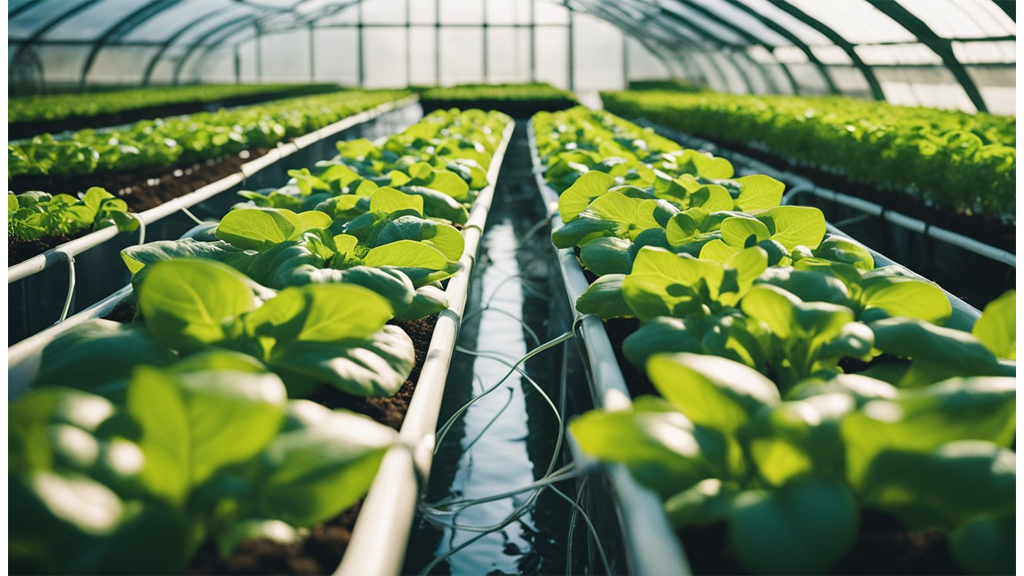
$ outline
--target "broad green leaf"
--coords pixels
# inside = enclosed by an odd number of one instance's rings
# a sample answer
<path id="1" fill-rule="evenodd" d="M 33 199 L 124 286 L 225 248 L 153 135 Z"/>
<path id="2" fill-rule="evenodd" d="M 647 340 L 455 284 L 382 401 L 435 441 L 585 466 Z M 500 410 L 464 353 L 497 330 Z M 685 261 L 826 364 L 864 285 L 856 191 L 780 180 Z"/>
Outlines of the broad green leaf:
<path id="1" fill-rule="evenodd" d="M 859 533 L 859 507 L 848 489 L 840 481 L 814 476 L 809 476 L 792 482 L 777 490 L 750 490 L 734 498 L 728 524 L 730 544 L 742 566 L 754 574 L 826 574 L 853 547 Z"/>
<path id="2" fill-rule="evenodd" d="M 446 293 L 436 286 L 428 285 L 416 289 L 413 300 L 408 307 L 401 311 L 396 313 L 396 319 L 405 321 L 416 320 L 435 314 L 439 313 L 449 307 L 449 302 Z"/>
<path id="3" fill-rule="evenodd" d="M 995 300 L 986 305 L 984 312 L 973 328 L 972 333 L 979 340 L 997 357 L 1015 361 L 1016 356 L 1015 352 L 1016 340 L 1015 330 L 1016 322 L 1015 291 L 1008 291 Z"/>
<path id="4" fill-rule="evenodd" d="M 625 276 L 621 274 L 607 274 L 597 279 L 576 301 L 576 309 L 582 314 L 596 314 L 604 319 L 616 317 L 631 316 L 632 314 L 623 297 L 622 287 Z"/>
<path id="5" fill-rule="evenodd" d="M 721 225 L 722 240 L 731 246 L 736 247 L 743 248 L 751 246 L 759 242 L 770 238 L 770 234 L 767 226 L 758 220 L 749 218 L 744 218 L 735 217 L 724 220 Z"/>
<path id="6" fill-rule="evenodd" d="M 712 301 L 717 298 L 725 272 L 721 265 L 696 259 L 687 255 L 678 255 L 658 248 L 642 248 L 635 259 L 632 273 L 627 276 L 623 283 L 623 293 L 627 303 L 637 317 L 643 320 L 658 316 L 684 317 L 699 310 L 707 298 Z"/>
<path id="7" fill-rule="evenodd" d="M 875 336 L 875 347 L 884 352 L 913 360 L 915 364 L 926 365 L 935 376 L 933 381 L 955 376 L 980 376 L 1001 375 L 1005 372 L 994 355 L 971 334 L 957 330 L 939 327 L 924 321 L 905 318 L 890 318 L 868 324 Z M 909 376 L 903 385 L 914 386 L 930 383 L 910 380 Z"/>
<path id="8" fill-rule="evenodd" d="M 413 343 L 407 334 L 398 326 L 386 325 L 374 334 L 362 339 L 348 339 L 334 342 L 298 341 L 274 350 L 267 362 L 289 383 L 290 389 L 293 385 L 327 383 L 349 394 L 360 396 L 392 396 L 406 382 L 416 361 Z"/>
<path id="9" fill-rule="evenodd" d="M 654 489 L 666 498 L 707 478 L 724 478 L 743 469 L 738 445 L 713 430 L 698 427 L 662 400 L 649 397 L 640 397 L 630 410 L 610 412 L 594 410 L 572 420 L 568 426 L 585 454 L 602 462 L 624 464 L 638 480 Z"/>
<path id="10" fill-rule="evenodd" d="M 840 427 L 847 449 L 847 465 L 849 481 L 855 489 L 867 489 L 864 476 L 873 459 L 883 451 L 926 452 L 952 441 L 973 439 L 990 441 L 1001 446 L 1008 446 L 1013 440 L 1015 432 L 1015 378 L 957 378 L 923 388 L 902 391 L 897 399 L 872 401 L 864 405 L 862 409 L 846 417 Z"/>
<path id="11" fill-rule="evenodd" d="M 363 260 L 364 265 L 376 267 L 391 266 L 398 268 L 408 275 L 416 287 L 452 276 L 459 269 L 458 265 L 448 260 L 443 253 L 437 249 L 420 242 L 409 240 L 400 240 L 373 248 L 368 253 Z"/>
<path id="12" fill-rule="evenodd" d="M 912 528 L 937 525 L 949 529 L 979 516 L 996 517 L 1011 515 L 1015 512 L 1016 478 L 1016 459 L 1014 451 L 985 441 L 967 440 L 947 443 L 930 452 L 902 452 L 897 449 L 882 451 L 871 463 L 866 473 L 865 484 L 868 488 L 864 498 L 870 505 L 895 514 L 905 519 Z"/>
<path id="13" fill-rule="evenodd" d="M 782 182 L 768 176 L 757 174 L 735 179 L 741 185 L 741 191 L 735 202 L 737 209 L 750 213 L 767 210 L 778 207 L 781 202 L 785 186 Z"/>
<path id="14" fill-rule="evenodd" d="M 376 475 L 377 469 L 387 449 L 398 440 L 394 431 L 363 416 L 337 410 L 321 417 L 314 424 L 281 434 L 268 446 L 263 456 L 259 498 L 260 505 L 269 517 L 278 518 L 296 527 L 310 527 L 331 518 L 352 505 L 365 494 Z"/>
<path id="15" fill-rule="evenodd" d="M 650 357 L 645 368 L 649 377 L 662 396 L 684 415 L 699 426 L 705 426 L 729 435 L 734 435 L 746 428 L 756 412 L 762 408 L 776 405 L 780 402 L 779 392 L 775 384 L 756 371 L 736 362 L 713 356 L 680 353 L 676 354 L 658 354 Z"/>
<path id="16" fill-rule="evenodd" d="M 863 271 L 871 271 L 874 267 L 874 259 L 870 252 L 862 245 L 851 240 L 835 236 L 830 236 L 821 243 L 813 252 L 814 256 L 835 262 L 839 262 L 852 265 Z"/>
<path id="17" fill-rule="evenodd" d="M 632 267 L 632 257 L 629 251 L 631 242 L 625 239 L 613 237 L 602 237 L 587 242 L 580 247 L 580 260 L 588 270 L 599 276 L 610 274 L 628 274 Z"/>
<path id="18" fill-rule="evenodd" d="M 254 309 L 255 303 L 253 293 L 244 276 L 226 265 L 211 261 L 182 259 L 158 262 L 147 267 L 136 290 L 139 307 L 146 320 L 146 326 L 160 342 L 180 352 L 190 352 L 225 339 L 223 321 Z"/>
<path id="19" fill-rule="evenodd" d="M 390 222 L 383 227 L 376 238 L 375 245 L 379 246 L 400 240 L 410 240 L 421 241 L 437 249 L 450 261 L 458 261 L 463 255 L 465 243 L 462 234 L 452 226 L 412 216 L 402 216 Z"/>
<path id="20" fill-rule="evenodd" d="M 733 483 L 725 483 L 718 479 L 708 478 L 666 500 L 665 509 L 673 528 L 679 528 L 691 525 L 706 525 L 715 523 L 727 517 L 734 497 L 740 492 Z"/>
<path id="21" fill-rule="evenodd" d="M 780 206 L 757 215 L 757 219 L 766 224 L 771 234 L 772 239 L 782 244 L 787 250 L 791 250 L 798 246 L 805 246 L 813 250 L 819 246 L 826 232 L 826 222 L 822 213 L 818 208 L 797 206 Z"/>
<path id="22" fill-rule="evenodd" d="M 39 370 L 34 381 L 33 386 L 64 386 L 102 393 L 100 387 L 114 381 L 127 379 L 137 365 L 164 366 L 174 361 L 175 355 L 165 346 L 159 342 L 140 324 L 120 324 L 112 321 L 97 319 L 77 325 L 55 338 L 43 351 Z"/>
<path id="23" fill-rule="evenodd" d="M 217 237 L 239 248 L 262 251 L 282 242 L 298 238 L 304 229 L 303 218 L 289 210 L 270 208 L 245 208 L 232 211 L 225 215 L 217 227 Z"/>
<path id="24" fill-rule="evenodd" d="M 958 563 L 972 574 L 996 575 L 1014 573 L 1016 558 L 1016 516 L 1013 515 L 997 519 L 987 518 L 979 518 L 968 522 L 957 528 L 950 537 L 951 552 Z"/>
<path id="25" fill-rule="evenodd" d="M 609 189 L 616 185 L 615 178 L 603 172 L 593 171 L 582 175 L 566 190 L 560 194 L 558 201 L 559 213 L 563 221 L 567 223 L 573 220 L 597 198 L 607 193 Z"/>
<path id="26" fill-rule="evenodd" d="M 909 317 L 941 325 L 947 321 L 952 313 L 952 308 L 949 300 L 940 288 L 934 284 L 905 277 L 893 276 L 879 276 L 865 279 L 861 285 L 861 302 L 865 316 L 872 315 L 875 309 L 890 317 Z"/>
<path id="27" fill-rule="evenodd" d="M 404 193 L 393 188 L 383 187 L 376 190 L 370 197 L 370 212 L 389 213 L 402 210 L 415 210 L 421 217 L 424 213 L 424 204 L 423 197 Z"/>

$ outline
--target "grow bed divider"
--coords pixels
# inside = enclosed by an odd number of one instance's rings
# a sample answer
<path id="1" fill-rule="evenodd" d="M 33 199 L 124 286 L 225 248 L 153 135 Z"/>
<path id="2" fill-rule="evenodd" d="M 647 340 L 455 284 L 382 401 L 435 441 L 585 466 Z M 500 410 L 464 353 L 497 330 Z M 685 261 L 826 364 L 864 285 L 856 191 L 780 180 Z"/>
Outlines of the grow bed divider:
<path id="1" fill-rule="evenodd" d="M 668 523 L 661 500 L 654 492 L 639 485 L 622 465 L 604 466 L 615 492 L 626 543 L 627 556 L 634 574 L 691 574 L 682 548 Z M 602 320 L 598 316 L 590 314 L 582 315 L 575 309 L 575 301 L 590 287 L 573 249 L 559 249 L 558 255 L 559 266 L 573 313 L 578 322 L 578 341 L 584 356 L 595 407 L 607 410 L 623 410 L 631 407 L 631 399 Z M 532 122 L 528 126 L 530 152 L 534 176 L 552 222 L 552 231 L 559 229 L 563 224 L 557 210 L 559 193 L 545 183 Z M 968 331 L 980 315 L 979 311 L 944 290 L 954 312 L 945 326 Z M 874 250 L 864 247 L 870 252 L 877 266 L 899 266 L 916 278 L 922 277 Z M 827 224 L 827 232 L 862 245 L 831 224 Z M 768 168 L 769 175 L 788 176 Z M 570 445 L 579 456 L 575 441 L 570 437 Z"/>
<path id="2" fill-rule="evenodd" d="M 679 542 L 667 521 L 661 500 L 654 492 L 638 484 L 623 465 L 609 465 L 605 467 L 614 493 L 625 540 L 627 558 L 632 574 L 691 574 Z M 590 287 L 573 250 L 560 248 L 557 252 L 559 266 L 576 325 L 578 341 L 584 357 L 594 406 L 608 410 L 625 410 L 631 407 L 631 398 L 601 318 L 592 314 L 582 315 L 575 308 L 576 299 Z M 534 176 L 551 222 L 552 231 L 562 228 L 563 223 L 558 213 L 558 193 L 544 182 L 533 126 L 531 121 L 528 125 L 529 145 Z M 577 460 L 586 460 L 580 454 L 574 440 L 570 437 L 570 444 Z"/>
<path id="3" fill-rule="evenodd" d="M 387 102 L 296 138 L 292 142 L 281 143 L 266 154 L 242 165 L 238 172 L 206 185 L 186 195 L 171 199 L 149 210 L 132 214 L 140 223 L 140 244 L 144 239 L 143 235 L 146 226 L 173 214 L 191 207 L 245 182 L 247 178 L 275 163 L 321 140 L 392 111 L 416 103 L 419 95 L 412 95 L 403 99 Z M 110 226 L 62 244 L 8 268 L 8 284 L 31 276 L 61 262 L 68 262 L 75 256 L 116 237 L 120 232 L 116 227 Z"/>
<path id="4" fill-rule="evenodd" d="M 373 483 L 363 503 L 344 557 L 335 574 L 342 576 L 387 575 L 401 572 L 410 532 L 421 490 L 425 487 L 431 468 L 437 423 L 449 369 L 466 303 L 478 248 L 492 203 L 500 169 L 515 126 L 515 120 L 510 120 L 488 168 L 488 185 L 479 195 L 473 205 L 464 229 L 465 249 L 460 261 L 464 268 L 450 279 L 445 291 L 450 307 L 439 314 L 414 393 L 400 430 L 400 445 L 392 448 L 386 453 Z"/>

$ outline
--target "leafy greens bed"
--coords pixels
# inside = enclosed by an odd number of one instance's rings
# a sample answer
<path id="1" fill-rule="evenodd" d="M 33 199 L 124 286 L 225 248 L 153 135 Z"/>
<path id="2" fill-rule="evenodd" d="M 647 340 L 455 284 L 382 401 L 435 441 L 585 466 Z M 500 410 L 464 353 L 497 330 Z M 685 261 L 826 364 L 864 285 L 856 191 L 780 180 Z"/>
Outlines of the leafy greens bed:
<path id="1" fill-rule="evenodd" d="M 16 195 L 8 192 L 8 238 L 27 240 L 58 236 L 66 236 L 85 231 L 93 231 L 113 225 L 125 232 L 138 229 L 139 222 L 128 214 L 127 204 L 102 188 L 94 187 L 86 191 L 80 199 L 67 194 L 52 195 L 42 192 L 28 192 Z"/>
<path id="2" fill-rule="evenodd" d="M 69 179 L 95 174 L 129 172 L 145 168 L 171 166 L 236 154 L 246 149 L 265 148 L 323 127 L 355 114 L 407 96 L 405 91 L 342 91 L 330 94 L 286 99 L 249 107 L 139 122 L 126 129 L 109 131 L 81 130 L 66 139 L 58 140 L 47 134 L 34 137 L 30 141 L 8 145 L 8 180 L 26 176 L 50 176 Z"/>
<path id="3" fill-rule="evenodd" d="M 570 92 L 556 88 L 546 83 L 534 83 L 530 84 L 506 84 L 502 85 L 484 84 L 468 84 L 449 87 L 436 87 L 425 89 L 421 94 L 421 99 L 425 102 L 437 100 L 452 101 L 456 100 L 471 101 L 483 100 L 504 101 L 524 101 L 551 100 L 576 102 L 575 96 Z"/>
<path id="4" fill-rule="evenodd" d="M 1015 213 L 1015 117 L 903 107 L 844 98 L 810 98 L 779 96 L 742 96 L 707 92 L 691 94 L 675 92 L 602 92 L 605 107 L 612 112 L 633 117 L 642 117 L 677 130 L 731 143 L 760 143 L 776 154 L 829 169 L 841 170 L 848 179 L 869 184 L 881 190 L 910 190 L 926 202 L 945 209 L 1012 219 Z"/>
<path id="5" fill-rule="evenodd" d="M 440 283 L 457 272 L 464 245 L 457 225 L 487 181 L 486 172 L 510 119 L 498 113 L 452 111 L 433 114 L 379 146 L 365 140 L 338 143 L 339 156 L 310 170 L 295 171 L 291 183 L 279 189 L 253 192 L 217 225 L 196 230 L 192 238 L 133 247 L 122 254 L 132 273 L 137 312 L 134 322 L 88 321 L 64 332 L 46 348 L 32 390 L 10 406 L 11 566 L 24 573 L 180 573 L 203 542 L 214 542 L 222 555 L 228 556 L 242 541 L 257 538 L 290 543 L 352 505 L 366 492 L 387 449 L 398 441 L 394 430 L 354 413 L 329 409 L 304 399 L 324 383 L 356 397 L 395 394 L 413 370 L 415 351 L 408 334 L 388 320 L 423 318 L 448 306 Z"/>
<path id="6" fill-rule="evenodd" d="M 328 84 L 258 84 L 254 85 L 214 85 L 153 87 L 84 94 L 77 93 L 16 97 L 10 98 L 8 105 L 8 122 L 12 124 L 32 122 L 88 118 L 144 108 L 183 103 L 209 103 L 249 96 L 327 92 L 338 87 Z"/>
<path id="7" fill-rule="evenodd" d="M 824 216 L 815 208 L 780 205 L 784 184 L 762 174 L 735 178 L 730 163 L 677 145 L 607 113 L 580 109 L 536 116 L 532 122 L 547 183 L 560 193 L 558 207 L 564 225 L 551 234 L 556 247 L 576 249 L 581 263 L 596 279 L 575 304 L 581 313 L 638 319 L 641 326 L 624 340 L 623 355 L 649 377 L 660 396 L 641 396 L 628 411 L 592 411 L 569 424 L 583 451 L 600 461 L 621 463 L 664 498 L 666 512 L 676 528 L 725 525 L 728 554 L 750 573 L 827 573 L 855 547 L 863 513 L 877 511 L 897 518 L 907 530 L 937 529 L 945 533 L 956 563 L 974 573 L 1010 572 L 1015 558 L 1015 293 L 1010 292 L 989 305 L 970 333 L 947 325 L 952 307 L 941 289 L 896 267 L 876 267 L 872 255 L 857 243 L 827 233 Z"/>

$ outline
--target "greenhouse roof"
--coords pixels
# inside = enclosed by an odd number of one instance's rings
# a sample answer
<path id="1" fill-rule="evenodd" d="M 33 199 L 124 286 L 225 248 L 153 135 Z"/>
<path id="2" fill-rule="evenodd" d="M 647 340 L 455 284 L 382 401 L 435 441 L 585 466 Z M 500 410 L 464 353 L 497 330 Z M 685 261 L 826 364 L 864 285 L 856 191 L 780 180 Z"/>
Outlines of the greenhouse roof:
<path id="1" fill-rule="evenodd" d="M 237 47 L 256 38 L 310 30 L 331 29 L 358 29 L 362 52 L 362 31 L 370 28 L 415 29 L 447 28 L 535 29 L 572 26 L 572 17 L 559 16 L 555 11 L 589 16 L 610 23 L 661 62 L 671 76 L 691 79 L 725 91 L 769 93 L 841 93 L 900 101 L 899 86 L 912 90 L 915 83 L 946 84 L 959 92 L 949 95 L 960 108 L 982 110 L 997 108 L 990 101 L 994 88 L 1015 86 L 1015 2 L 998 0 L 393 0 L 10 0 L 9 5 L 9 68 L 34 66 L 45 72 L 47 81 L 81 84 L 102 83 L 102 69 L 117 68 L 121 79 L 133 74 L 138 84 L 198 82 L 212 60 L 228 58 Z"/>

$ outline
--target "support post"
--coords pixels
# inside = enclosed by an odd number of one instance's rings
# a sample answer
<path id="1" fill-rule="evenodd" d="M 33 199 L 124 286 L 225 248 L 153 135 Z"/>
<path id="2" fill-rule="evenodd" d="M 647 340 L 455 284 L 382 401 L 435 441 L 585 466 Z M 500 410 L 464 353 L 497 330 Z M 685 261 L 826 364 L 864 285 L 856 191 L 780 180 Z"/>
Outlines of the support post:
<path id="1" fill-rule="evenodd" d="M 628 90 L 629 86 L 629 78 L 630 74 L 629 65 L 629 38 L 623 31 L 622 36 L 622 66 L 623 90 Z"/>
<path id="2" fill-rule="evenodd" d="M 536 28 L 535 5 L 537 0 L 528 0 L 530 9 L 529 14 L 530 18 L 529 31 L 529 54 L 530 80 L 533 84 L 537 81 L 536 68 Z"/>
<path id="3" fill-rule="evenodd" d="M 235 84 L 241 84 L 241 59 L 239 45 L 236 44 L 234 48 L 234 64 Z"/>
<path id="4" fill-rule="evenodd" d="M 308 25 L 309 43 L 309 71 L 310 83 L 315 82 L 316 78 L 316 68 L 315 45 L 315 28 L 312 22 Z"/>
<path id="5" fill-rule="evenodd" d="M 441 4 L 440 0 L 435 0 L 435 86 L 441 86 L 441 42 L 440 38 L 441 30 Z"/>
<path id="6" fill-rule="evenodd" d="M 357 73 L 358 87 L 363 89 L 365 82 L 364 57 L 364 37 L 363 14 L 363 2 L 357 3 Z"/>
<path id="7" fill-rule="evenodd" d="M 487 11 L 488 0 L 481 0 L 483 14 L 481 32 L 482 30 L 482 42 L 481 49 L 483 78 L 485 83 L 489 83 L 489 69 L 488 38 L 488 9 Z"/>
<path id="8" fill-rule="evenodd" d="M 411 32 L 412 28 L 411 15 L 411 0 L 405 0 L 405 36 L 406 48 L 405 71 L 405 87 L 411 86 L 411 61 L 413 56 Z"/>
<path id="9" fill-rule="evenodd" d="M 568 71 L 567 82 L 569 91 L 575 91 L 574 73 L 575 69 L 574 54 L 574 28 L 573 24 L 574 16 L 574 11 L 569 7 L 567 30 L 567 61 Z"/>
<path id="10" fill-rule="evenodd" d="M 255 42 L 256 64 L 256 78 L 257 84 L 262 83 L 263 79 L 262 45 L 262 32 L 258 24 L 255 29 Z"/>

